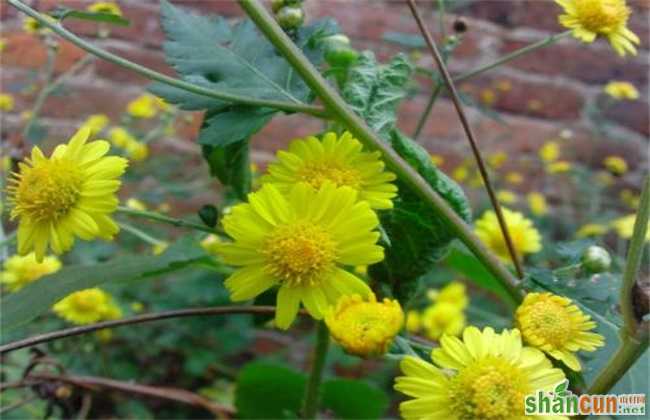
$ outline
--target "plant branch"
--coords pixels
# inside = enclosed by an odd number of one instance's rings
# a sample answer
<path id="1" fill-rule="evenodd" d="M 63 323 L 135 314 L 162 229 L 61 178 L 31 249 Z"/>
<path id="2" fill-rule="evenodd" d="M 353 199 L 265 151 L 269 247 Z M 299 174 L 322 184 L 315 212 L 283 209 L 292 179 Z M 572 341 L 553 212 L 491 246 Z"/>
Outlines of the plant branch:
<path id="1" fill-rule="evenodd" d="M 311 371 L 305 392 L 302 411 L 303 418 L 308 419 L 315 419 L 318 411 L 318 406 L 320 394 L 319 390 L 324 368 L 329 345 L 329 331 L 324 321 L 320 321 L 318 325 L 316 343 L 314 349 Z"/>
<path id="2" fill-rule="evenodd" d="M 205 225 L 177 218 L 167 216 L 154 212 L 143 210 L 137 210 L 126 207 L 120 206 L 117 209 L 118 212 L 132 216 L 145 218 L 156 221 L 170 224 L 177 227 L 184 227 L 193 229 L 214 234 L 220 232 L 215 228 L 211 228 Z"/>
<path id="3" fill-rule="evenodd" d="M 434 40 L 424 23 L 416 5 L 415 0 L 408 0 L 409 7 L 436 63 L 447 88 L 450 94 L 460 120 L 470 144 L 492 205 L 494 209 L 509 253 L 520 280 L 524 275 L 523 270 L 511 237 L 500 206 L 490 179 L 476 140 L 464 110 L 456 89 L 454 83 Z"/>
<path id="4" fill-rule="evenodd" d="M 89 333 L 106 328 L 114 328 L 126 325 L 137 324 L 174 318 L 197 316 L 208 316 L 238 314 L 271 314 L 275 312 L 275 307 L 271 306 L 224 306 L 220 307 L 210 307 L 183 309 L 140 315 L 132 317 L 69 328 L 26 338 L 0 346 L 0 355 L 16 350 L 55 340 Z"/>
<path id="5" fill-rule="evenodd" d="M 455 234 L 474 254 L 498 280 L 507 292 L 517 303 L 523 298 L 517 280 L 501 263 L 498 258 L 488 251 L 471 229 L 454 211 L 442 197 L 409 165 L 386 143 L 379 138 L 347 105 L 337 92 L 327 82 L 278 25 L 273 18 L 258 0 L 238 0 L 251 19 L 294 68 L 307 84 L 322 101 L 333 116 L 368 148 L 380 151 L 386 164 L 403 181 L 418 194 L 429 207 L 453 230 Z"/>
<path id="6" fill-rule="evenodd" d="M 147 233 L 129 224 L 122 222 L 117 223 L 121 229 L 130 233 L 138 238 L 144 242 L 152 246 L 161 245 L 165 243 L 165 241 L 155 238 Z"/>
<path id="7" fill-rule="evenodd" d="M 322 118 L 327 118 L 326 112 L 320 107 L 298 102 L 294 103 L 282 101 L 269 100 L 233 94 L 204 87 L 165 75 L 111 53 L 86 41 L 64 28 L 61 24 L 47 20 L 37 11 L 26 5 L 21 0 L 6 0 L 10 5 L 38 21 L 42 25 L 82 49 L 107 61 L 133 71 L 147 78 L 196 94 L 228 102 L 239 104 L 277 109 L 287 112 L 299 112 Z"/>

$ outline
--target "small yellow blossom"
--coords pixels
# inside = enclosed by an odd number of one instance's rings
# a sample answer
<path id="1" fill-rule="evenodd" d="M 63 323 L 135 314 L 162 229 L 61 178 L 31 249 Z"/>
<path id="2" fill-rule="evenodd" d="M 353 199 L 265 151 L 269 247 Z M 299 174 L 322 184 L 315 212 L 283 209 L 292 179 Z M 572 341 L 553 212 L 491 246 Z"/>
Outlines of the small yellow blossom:
<path id="1" fill-rule="evenodd" d="M 139 313 L 143 311 L 144 309 L 144 305 L 142 302 L 136 301 L 134 302 L 132 302 L 130 306 L 131 310 L 135 313 Z"/>
<path id="2" fill-rule="evenodd" d="M 141 211 L 146 211 L 147 209 L 146 205 L 141 201 L 136 198 L 129 198 L 126 202 L 126 206 L 131 209 Z"/>
<path id="3" fill-rule="evenodd" d="M 42 34 L 52 31 L 46 27 L 40 22 L 34 18 L 28 15 L 23 21 L 23 30 L 30 34 Z M 42 15 L 45 19 L 51 22 L 55 22 L 55 19 L 48 15 Z"/>
<path id="4" fill-rule="evenodd" d="M 122 12 L 120 7 L 115 3 L 111 2 L 107 2 L 101 1 L 103 2 L 96 2 L 88 6 L 87 10 L 94 13 L 104 13 L 111 14 L 119 16 L 122 16 Z"/>
<path id="5" fill-rule="evenodd" d="M 220 238 L 216 235 L 212 234 L 208 234 L 200 243 L 202 248 L 209 254 L 214 255 L 218 255 L 218 247 L 221 242 Z"/>
<path id="6" fill-rule="evenodd" d="M 420 330 L 421 326 L 421 316 L 419 312 L 415 310 L 409 310 L 406 315 L 406 320 L 405 327 L 408 332 L 414 334 Z"/>
<path id="7" fill-rule="evenodd" d="M 114 302 L 112 298 L 109 294 L 98 288 L 90 288 L 73 293 L 64 298 L 53 306 L 54 312 L 60 317 L 72 323 L 81 325 L 94 323 L 99 321 L 117 319 L 121 317 L 122 313 L 120 309 Z"/>
<path id="8" fill-rule="evenodd" d="M 0 273 L 0 283 L 6 285 L 9 291 L 14 292 L 19 290 L 28 284 L 46 275 L 58 271 L 61 267 L 61 262 L 55 256 L 46 256 L 41 263 L 37 262 L 34 253 L 23 256 L 15 255 L 10 257 L 4 262 L 3 269 Z"/>
<path id="9" fill-rule="evenodd" d="M 532 214 L 536 216 L 545 216 L 548 212 L 548 205 L 544 195 L 538 192 L 532 192 L 527 195 L 527 202 Z"/>
<path id="10" fill-rule="evenodd" d="M 444 164 L 445 160 L 444 157 L 438 154 L 430 154 L 431 162 L 437 167 L 438 167 Z"/>
<path id="11" fill-rule="evenodd" d="M 614 99 L 621 100 L 637 100 L 640 95 L 638 91 L 634 85 L 628 82 L 618 81 L 612 81 L 607 84 L 604 88 L 604 92 Z"/>
<path id="12" fill-rule="evenodd" d="M 571 170 L 572 166 L 570 162 L 569 161 L 561 160 L 562 161 L 558 161 L 550 163 L 546 166 L 547 171 L 551 174 L 565 173 Z"/>
<path id="13" fill-rule="evenodd" d="M 9 94 L 1 93 L 0 96 L 0 111 L 2 111 L 9 112 L 13 110 L 15 105 L 14 97 L 13 96 Z"/>
<path id="14" fill-rule="evenodd" d="M 507 160 L 507 154 L 504 152 L 497 152 L 492 154 L 487 158 L 487 160 L 488 164 L 494 169 L 498 169 L 502 167 L 503 165 Z"/>
<path id="15" fill-rule="evenodd" d="M 522 346 L 521 333 L 517 330 L 505 330 L 498 334 L 490 327 L 481 330 L 475 327 L 468 327 L 463 331 L 462 338 L 443 336 L 440 341 L 441 346 L 430 353 L 433 364 L 414 356 L 405 356 L 400 363 L 400 368 L 404 376 L 396 377 L 394 389 L 413 398 L 400 404 L 400 416 L 406 420 L 441 419 L 523 419 L 540 420 L 548 417 L 535 416 L 523 417 L 525 396 L 538 391 L 550 391 L 566 378 L 561 369 L 555 368 L 542 352 L 535 348 Z M 559 420 L 565 417 L 554 417 Z"/>
<path id="16" fill-rule="evenodd" d="M 469 299 L 466 292 L 466 285 L 457 281 L 453 281 L 440 290 L 435 296 L 430 296 L 436 303 L 448 303 L 456 306 L 461 309 L 465 309 L 469 303 Z"/>
<path id="17" fill-rule="evenodd" d="M 134 161 L 137 162 L 145 160 L 149 155 L 149 149 L 147 144 L 139 142 L 131 142 L 126 145 L 125 150 L 126 153 L 129 158 Z"/>
<path id="18" fill-rule="evenodd" d="M 516 323 L 522 334 L 523 340 L 527 344 L 540 349 L 553 358 L 561 361 L 574 371 L 581 371 L 580 361 L 574 353 L 580 350 L 593 351 L 604 345 L 604 337 L 591 331 L 596 327 L 596 323 L 587 315 L 582 312 L 570 299 L 549 293 L 528 293 L 516 312 Z"/>
<path id="19" fill-rule="evenodd" d="M 623 189 L 619 196 L 622 202 L 629 207 L 633 209 L 638 209 L 640 202 L 640 196 L 632 191 L 628 189 Z"/>
<path id="20" fill-rule="evenodd" d="M 106 115 L 102 114 L 92 114 L 83 122 L 82 127 L 86 127 L 90 130 L 91 136 L 97 135 L 108 125 L 109 119 Z"/>
<path id="21" fill-rule="evenodd" d="M 593 236 L 600 236 L 605 234 L 610 229 L 605 225 L 594 223 L 587 223 L 579 228 L 576 234 L 576 238 L 583 238 Z"/>
<path id="22" fill-rule="evenodd" d="M 340 296 L 335 308 L 326 314 L 325 321 L 334 340 L 342 346 L 347 353 L 363 357 L 372 357 L 384 354 L 393 340 L 404 324 L 404 314 L 399 303 L 395 300 L 385 299 L 378 303 L 373 293 L 365 300 L 357 294 Z"/>
<path id="23" fill-rule="evenodd" d="M 526 218 L 520 213 L 503 208 L 502 212 L 515 249 L 519 256 L 539 252 L 542 248 L 541 239 L 541 235 L 530 220 Z M 510 261 L 510 257 L 507 246 L 499 225 L 498 220 L 494 211 L 490 210 L 485 212 L 481 218 L 475 222 L 475 231 L 479 238 L 493 251 L 501 258 L 506 261 Z"/>
<path id="24" fill-rule="evenodd" d="M 611 222 L 611 226 L 613 227 L 616 232 L 618 236 L 624 239 L 629 239 L 632 237 L 634 229 L 634 225 L 636 218 L 636 214 L 630 214 L 630 215 L 619 218 Z M 646 237 L 646 241 L 650 241 L 650 229 L 647 230 Z"/>
<path id="25" fill-rule="evenodd" d="M 144 94 L 135 99 L 128 103 L 127 108 L 127 112 L 132 116 L 138 118 L 146 119 L 153 118 L 157 113 L 159 108 L 158 105 L 157 98 L 150 94 Z"/>
<path id="26" fill-rule="evenodd" d="M 489 106 L 494 104 L 497 99 L 497 94 L 491 89 L 483 89 L 480 93 L 480 99 L 483 104 Z"/>
<path id="27" fill-rule="evenodd" d="M 456 181 L 460 183 L 464 182 L 468 177 L 469 176 L 469 172 L 468 168 L 464 165 L 461 165 L 457 167 L 452 171 L 452 178 Z"/>
<path id="28" fill-rule="evenodd" d="M 603 163 L 606 169 L 611 173 L 618 176 L 625 174 L 628 170 L 628 166 L 626 160 L 619 156 L 615 156 L 611 155 L 613 156 L 608 156 L 604 159 Z"/>
<path id="29" fill-rule="evenodd" d="M 129 132 L 126 128 L 118 126 L 111 128 L 108 133 L 109 140 L 114 146 L 122 148 L 126 148 L 129 144 L 133 143 L 137 143 L 137 139 L 132 135 Z"/>
<path id="30" fill-rule="evenodd" d="M 499 202 L 507 205 L 515 204 L 518 200 L 517 194 L 509 190 L 500 190 L 498 191 L 497 192 L 497 198 Z"/>
<path id="31" fill-rule="evenodd" d="M 586 43 L 592 43 L 599 35 L 606 38 L 617 53 L 622 57 L 628 53 L 636 55 L 637 51 L 635 45 L 640 43 L 638 36 L 628 29 L 627 24 L 631 11 L 624 0 L 554 0 L 563 8 L 565 13 L 559 17 L 559 22 L 565 27 L 571 29 L 574 37 Z"/>
<path id="32" fill-rule="evenodd" d="M 505 176 L 505 181 L 510 184 L 515 185 L 520 185 L 523 183 L 524 179 L 523 175 L 519 172 L 511 171 L 512 172 L 508 172 Z"/>
<path id="33" fill-rule="evenodd" d="M 456 336 L 460 334 L 465 326 L 465 316 L 462 308 L 457 305 L 447 302 L 438 302 L 424 309 L 421 318 L 421 322 L 422 328 L 429 339 L 437 340 L 444 335 L 451 336 Z"/>
<path id="34" fill-rule="evenodd" d="M 165 252 L 168 247 L 169 247 L 169 243 L 162 241 L 152 246 L 152 251 L 153 255 L 160 255 Z"/>
<path id="35" fill-rule="evenodd" d="M 6 47 L 7 45 L 7 40 L 4 38 L 0 38 L 0 53 L 2 53 Z"/>
<path id="36" fill-rule="evenodd" d="M 560 152 L 560 146 L 557 142 L 553 141 L 549 141 L 544 144 L 539 150 L 538 154 L 542 161 L 548 163 L 554 162 L 559 158 Z"/>

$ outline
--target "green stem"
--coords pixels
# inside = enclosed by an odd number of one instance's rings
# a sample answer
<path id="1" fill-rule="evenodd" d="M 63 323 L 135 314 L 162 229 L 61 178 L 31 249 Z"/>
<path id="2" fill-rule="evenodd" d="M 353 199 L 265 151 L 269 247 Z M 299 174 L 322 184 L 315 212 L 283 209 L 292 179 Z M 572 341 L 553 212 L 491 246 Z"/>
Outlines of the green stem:
<path id="1" fill-rule="evenodd" d="M 66 29 L 57 22 L 52 22 L 44 18 L 40 13 L 26 5 L 19 0 L 6 0 L 9 4 L 31 17 L 63 38 L 94 55 L 112 63 L 133 71 L 147 78 L 196 94 L 232 103 L 271 108 L 289 112 L 299 112 L 326 119 L 327 115 L 322 108 L 298 102 L 295 103 L 263 99 L 233 94 L 204 87 L 183 81 L 160 73 L 111 53 L 84 40 Z"/>
<path id="2" fill-rule="evenodd" d="M 302 410 L 303 418 L 308 419 L 314 419 L 318 411 L 319 393 L 320 384 L 322 379 L 329 343 L 329 331 L 324 321 L 320 321 L 317 330 L 317 339 L 314 350 L 313 357 L 312 366 L 310 375 L 305 392 Z"/>
<path id="3" fill-rule="evenodd" d="M 118 212 L 132 216 L 141 217 L 156 221 L 165 223 L 180 227 L 184 227 L 193 229 L 214 234 L 219 232 L 217 230 L 209 227 L 202 224 L 189 221 L 182 219 L 169 217 L 155 212 L 136 210 L 126 207 L 120 206 L 117 209 Z"/>
<path id="4" fill-rule="evenodd" d="M 319 72 L 293 43 L 261 4 L 256 0 L 240 0 L 241 5 L 251 19 L 301 76 L 306 83 L 322 101 L 330 112 L 357 138 L 368 148 L 380 151 L 386 164 L 404 182 L 419 195 L 428 206 L 443 219 L 443 222 L 451 228 L 457 236 L 501 283 L 510 296 L 519 303 L 522 297 L 518 282 L 513 276 L 492 253 L 488 251 L 471 229 L 454 211 L 442 197 L 410 166 L 385 142 L 380 139 L 354 112 L 350 110 L 345 102 L 332 87 L 328 85 Z"/>
<path id="5" fill-rule="evenodd" d="M 29 138 L 30 133 L 46 100 L 50 93 L 48 86 L 50 85 L 54 72 L 54 65 L 56 58 L 56 48 L 52 45 L 47 45 L 47 60 L 44 67 L 45 86 L 39 93 L 34 103 L 28 120 L 22 132 L 23 139 Z"/>
<path id="6" fill-rule="evenodd" d="M 119 224 L 120 228 L 132 234 L 140 239 L 146 243 L 153 245 L 160 245 L 165 243 L 162 240 L 155 238 L 147 233 L 131 225 L 126 223 L 121 222 L 117 224 Z"/>

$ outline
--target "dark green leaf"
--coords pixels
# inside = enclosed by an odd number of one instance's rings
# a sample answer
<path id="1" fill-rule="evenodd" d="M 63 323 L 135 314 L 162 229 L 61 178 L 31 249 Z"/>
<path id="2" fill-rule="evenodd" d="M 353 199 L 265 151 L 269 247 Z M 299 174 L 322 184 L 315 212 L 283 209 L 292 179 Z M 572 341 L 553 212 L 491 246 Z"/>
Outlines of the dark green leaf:
<path id="1" fill-rule="evenodd" d="M 381 215 L 381 221 L 392 245 L 386 248 L 386 257 L 384 261 L 371 267 L 373 277 L 385 283 L 392 284 L 395 296 L 401 299 L 407 299 L 415 281 L 420 276 L 430 270 L 433 265 L 446 255 L 449 246 L 455 236 L 449 226 L 422 201 L 420 197 L 405 184 L 398 182 L 399 196 L 394 202 L 394 209 Z M 456 212 L 465 222 L 471 222 L 471 209 L 462 189 L 433 164 L 428 153 L 420 145 L 394 130 L 391 137 L 393 147 L 398 154 L 407 161 Z"/>
<path id="2" fill-rule="evenodd" d="M 322 406 L 333 411 L 336 418 L 345 419 L 374 419 L 383 418 L 386 410 L 389 404 L 389 400 L 385 393 L 363 381 L 346 379 L 336 379 L 325 382 L 322 387 Z"/>
<path id="3" fill-rule="evenodd" d="M 106 23 L 121 26 L 130 26 L 130 21 L 121 16 L 110 13 L 100 12 L 93 12 L 77 10 L 63 7 L 60 7 L 49 13 L 48 14 L 62 21 L 69 18 L 91 21 Z"/>
<path id="4" fill-rule="evenodd" d="M 292 417 L 299 412 L 306 381 L 306 376 L 283 366 L 264 362 L 253 362 L 245 366 L 238 375 L 235 404 L 239 418 L 252 419 L 276 419 Z"/>
<path id="5" fill-rule="evenodd" d="M 231 187 L 236 194 L 238 198 L 243 200 L 250 191 L 251 183 L 251 179 L 249 153 L 249 139 L 230 144 L 224 147 L 203 146 L 202 151 L 204 157 L 208 163 L 211 175 L 215 176 L 225 185 Z"/>
<path id="6" fill-rule="evenodd" d="M 230 144 L 242 141 L 249 138 L 270 121 L 275 111 L 262 108 L 254 108 L 242 106 L 233 106 L 230 109 L 207 116 L 198 138 L 199 143 L 203 145 L 218 146 L 224 147 Z"/>
<path id="7" fill-rule="evenodd" d="M 7 331 L 26 323 L 49 310 L 53 304 L 73 292 L 101 285 L 105 283 L 140 279 L 183 268 L 205 256 L 204 251 L 189 238 L 185 238 L 173 245 L 163 254 L 159 256 L 136 256 L 132 255 L 119 257 L 107 262 L 91 265 L 76 265 L 64 266 L 60 271 L 43 277 L 15 293 L 10 294 L 1 301 L 2 317 L 0 324 L 0 329 Z"/>
<path id="8" fill-rule="evenodd" d="M 372 52 L 365 51 L 360 56 L 356 63 L 349 71 L 348 78 L 342 93 L 346 101 L 354 111 L 366 121 L 368 125 L 372 128 L 384 139 L 388 139 L 390 130 L 394 128 L 396 120 L 396 110 L 399 103 L 406 95 L 405 86 L 414 70 L 404 54 L 398 54 L 386 65 L 380 65 Z"/>

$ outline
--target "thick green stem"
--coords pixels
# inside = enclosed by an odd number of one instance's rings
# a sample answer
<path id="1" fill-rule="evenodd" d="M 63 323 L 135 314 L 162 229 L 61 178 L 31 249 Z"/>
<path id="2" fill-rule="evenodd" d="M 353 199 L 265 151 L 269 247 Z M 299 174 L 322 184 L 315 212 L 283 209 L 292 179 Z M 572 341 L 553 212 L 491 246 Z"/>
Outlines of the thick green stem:
<path id="1" fill-rule="evenodd" d="M 320 384 L 322 379 L 329 343 L 329 331 L 324 321 L 320 321 L 317 330 L 317 339 L 314 350 L 311 371 L 305 392 L 303 401 L 302 414 L 304 419 L 314 419 L 318 411 L 319 394 Z"/>
<path id="2" fill-rule="evenodd" d="M 432 211 L 436 212 L 458 237 L 500 282 L 512 298 L 518 302 L 523 298 L 518 286 L 518 282 L 493 254 L 488 251 L 471 229 L 454 211 L 443 198 L 432 189 L 430 185 L 385 142 L 380 139 L 347 105 L 337 92 L 327 82 L 278 25 L 273 18 L 257 0 L 240 0 L 240 3 L 251 19 L 296 70 L 307 84 L 323 102 L 331 114 L 368 148 L 380 151 L 388 167 L 404 182 L 419 195 Z"/>
<path id="3" fill-rule="evenodd" d="M 41 24 L 68 41 L 98 57 L 115 64 L 133 71 L 147 78 L 196 94 L 232 103 L 271 108 L 289 112 L 299 112 L 326 119 L 326 114 L 322 108 L 298 102 L 293 103 L 289 102 L 270 100 L 244 96 L 210 89 L 168 76 L 113 54 L 86 41 L 66 29 L 58 23 L 47 20 L 40 13 L 26 5 L 19 0 L 7 0 L 8 3 L 22 12 L 38 20 Z"/>
<path id="4" fill-rule="evenodd" d="M 117 210 L 118 212 L 132 216 L 146 218 L 151 220 L 173 225 L 179 227 L 184 227 L 210 233 L 218 233 L 218 230 L 209 227 L 202 224 L 176 218 L 169 217 L 155 212 L 136 210 L 120 206 Z"/>

